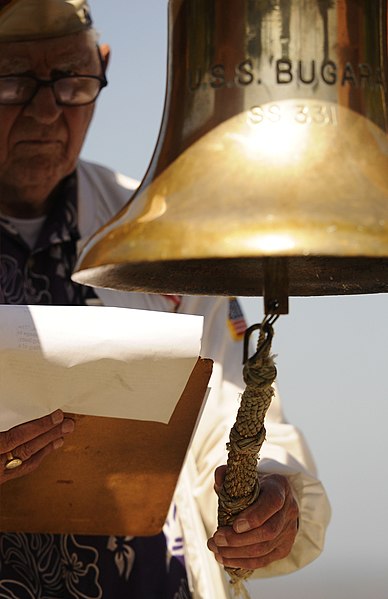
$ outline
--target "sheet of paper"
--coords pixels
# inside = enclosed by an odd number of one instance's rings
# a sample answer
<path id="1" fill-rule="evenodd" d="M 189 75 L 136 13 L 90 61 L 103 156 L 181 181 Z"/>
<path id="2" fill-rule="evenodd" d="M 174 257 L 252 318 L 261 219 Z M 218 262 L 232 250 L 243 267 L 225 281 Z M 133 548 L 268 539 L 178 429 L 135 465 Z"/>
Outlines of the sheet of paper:
<path id="1" fill-rule="evenodd" d="M 92 415 L 154 421 L 167 423 L 178 401 L 200 353 L 203 317 L 187 315 L 97 306 L 18 306 L 0 305 L 0 430 L 6 430 L 16 425 L 44 415 L 58 408 L 64 411 Z"/>

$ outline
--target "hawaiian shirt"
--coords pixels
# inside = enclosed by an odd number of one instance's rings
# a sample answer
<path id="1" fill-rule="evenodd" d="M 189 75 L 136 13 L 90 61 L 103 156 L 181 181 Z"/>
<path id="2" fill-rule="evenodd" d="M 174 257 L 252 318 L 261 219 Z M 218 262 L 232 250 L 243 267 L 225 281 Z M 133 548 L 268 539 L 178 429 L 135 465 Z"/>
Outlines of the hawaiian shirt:
<path id="1" fill-rule="evenodd" d="M 176 535 L 167 542 L 165 533 L 153 537 L 57 535 L 48 534 L 0 533 L 0 599 L 191 599 L 183 554 L 182 538 Z M 71 279 L 76 260 L 76 248 L 79 235 L 77 220 L 77 179 L 75 172 L 63 181 L 56 193 L 52 207 L 43 225 L 34 248 L 30 249 L 11 222 L 0 216 L 0 304 L 86 305 L 95 295 L 91 288 L 74 283 Z"/>

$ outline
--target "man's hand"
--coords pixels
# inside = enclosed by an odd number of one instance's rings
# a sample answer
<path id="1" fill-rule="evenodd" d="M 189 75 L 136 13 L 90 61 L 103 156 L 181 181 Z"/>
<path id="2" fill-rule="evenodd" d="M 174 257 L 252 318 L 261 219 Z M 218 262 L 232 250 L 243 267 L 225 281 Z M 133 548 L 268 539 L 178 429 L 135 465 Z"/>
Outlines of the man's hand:
<path id="1" fill-rule="evenodd" d="M 275 561 L 286 557 L 291 550 L 297 533 L 298 525 L 298 507 L 287 478 L 281 475 L 273 474 L 268 474 L 260 477 L 260 494 L 256 502 L 239 514 L 232 526 L 219 528 L 208 542 L 208 548 L 213 551 L 218 562 L 228 567 L 252 570 L 265 567 Z M 226 466 L 222 466 L 215 471 L 215 488 L 216 492 L 220 489 L 225 473 Z"/>
<path id="2" fill-rule="evenodd" d="M 74 421 L 69 418 L 64 418 L 64 414 L 61 410 L 57 410 L 51 414 L 43 417 L 17 426 L 4 432 L 0 432 L 0 485 L 12 479 L 28 474 L 37 468 L 44 458 L 54 450 L 62 446 L 64 442 L 64 436 L 70 433 L 74 430 Z M 10 456 L 6 457 L 10 452 L 14 458 L 18 458 L 22 460 L 22 464 L 16 468 L 8 470 L 6 464 Z"/>

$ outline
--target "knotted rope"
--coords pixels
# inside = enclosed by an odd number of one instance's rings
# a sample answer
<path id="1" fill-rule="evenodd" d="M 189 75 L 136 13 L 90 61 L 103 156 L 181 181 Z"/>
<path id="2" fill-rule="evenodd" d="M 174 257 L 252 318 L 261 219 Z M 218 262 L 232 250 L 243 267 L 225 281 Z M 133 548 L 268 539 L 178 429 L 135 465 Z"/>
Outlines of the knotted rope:
<path id="1" fill-rule="evenodd" d="M 224 526 L 231 525 L 239 513 L 256 501 L 260 492 L 257 465 L 260 450 L 265 438 L 264 418 L 272 400 L 274 391 L 272 386 L 276 376 L 276 368 L 270 353 L 273 334 L 273 327 L 267 318 L 260 326 L 260 333 L 255 354 L 250 358 L 245 360 L 243 371 L 243 376 L 246 387 L 242 395 L 236 421 L 230 432 L 229 443 L 227 444 L 228 456 L 226 472 L 223 486 L 219 493 L 218 518 L 218 526 Z M 241 595 L 248 598 L 249 596 L 243 584 L 244 580 L 252 574 L 253 570 L 224 567 L 228 574 L 236 596 Z"/>

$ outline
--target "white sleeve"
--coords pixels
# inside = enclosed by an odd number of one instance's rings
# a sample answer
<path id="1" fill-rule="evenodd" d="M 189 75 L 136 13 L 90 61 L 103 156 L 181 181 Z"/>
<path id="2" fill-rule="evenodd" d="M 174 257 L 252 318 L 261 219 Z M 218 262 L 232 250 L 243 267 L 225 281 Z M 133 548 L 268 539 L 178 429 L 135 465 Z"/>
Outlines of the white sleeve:
<path id="1" fill-rule="evenodd" d="M 228 326 L 228 299 L 198 297 L 194 298 L 183 298 L 183 311 L 206 316 L 202 349 L 202 357 L 211 357 L 214 361 L 213 373 L 210 381 L 211 391 L 192 444 L 196 465 L 196 476 L 193 482 L 195 497 L 209 537 L 216 530 L 217 498 L 213 489 L 215 468 L 226 462 L 226 446 L 230 430 L 236 419 L 240 396 L 244 388 L 242 377 L 242 342 L 233 339 Z M 290 573 L 313 561 L 322 552 L 326 529 L 330 519 L 330 506 L 324 489 L 317 477 L 315 464 L 302 434 L 292 425 L 286 422 L 282 410 L 279 396 L 276 392 L 265 419 L 267 434 L 260 453 L 259 470 L 264 473 L 280 473 L 288 476 L 300 510 L 300 524 L 295 543 L 289 556 L 255 572 L 254 576 L 260 578 Z"/>
<path id="2" fill-rule="evenodd" d="M 185 496 L 191 490 L 197 510 L 196 518 L 203 521 L 206 535 L 210 537 L 217 528 L 217 497 L 213 488 L 215 467 L 226 463 L 227 455 L 226 446 L 231 428 L 236 420 L 240 397 L 244 387 L 242 376 L 243 341 L 234 341 L 228 326 L 228 312 L 229 302 L 226 298 L 186 296 L 182 298 L 180 312 L 205 316 L 201 356 L 214 359 L 213 373 L 210 382 L 211 390 L 193 441 L 188 459 L 191 468 L 186 468 L 187 480 Z M 260 453 L 259 470 L 264 473 L 280 473 L 288 476 L 300 510 L 300 524 L 296 540 L 289 556 L 255 572 L 254 577 L 261 578 L 289 573 L 302 567 L 317 558 L 323 548 L 325 533 L 330 517 L 330 506 L 324 489 L 317 477 L 314 461 L 302 435 L 294 426 L 285 421 L 279 396 L 276 392 L 265 419 L 267 434 Z M 159 295 L 117 292 L 97 289 L 98 294 L 106 305 L 126 306 L 131 308 L 170 311 L 172 306 L 167 299 Z"/>

